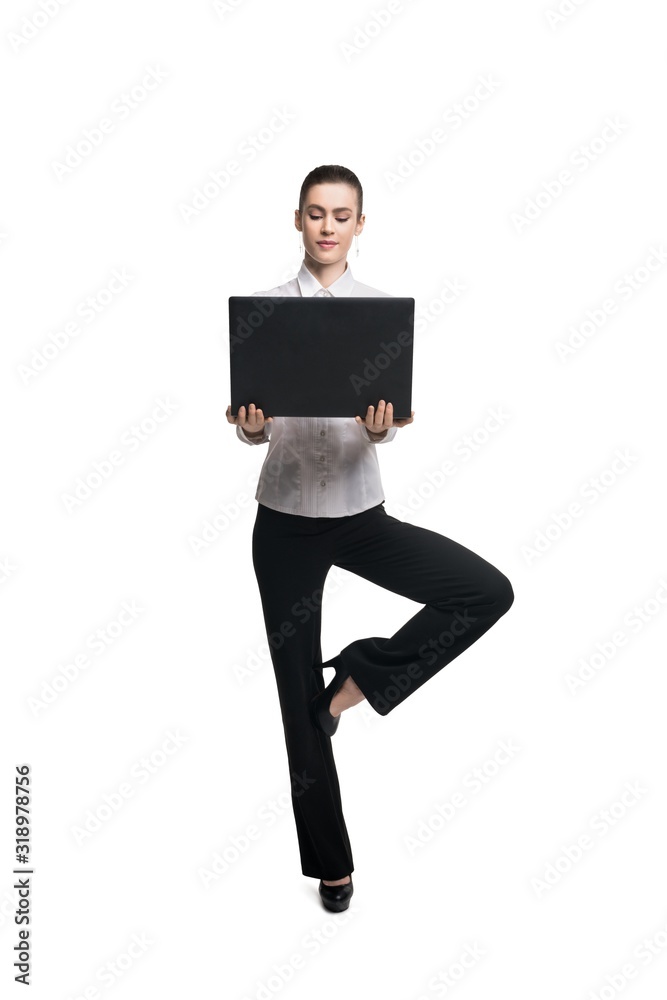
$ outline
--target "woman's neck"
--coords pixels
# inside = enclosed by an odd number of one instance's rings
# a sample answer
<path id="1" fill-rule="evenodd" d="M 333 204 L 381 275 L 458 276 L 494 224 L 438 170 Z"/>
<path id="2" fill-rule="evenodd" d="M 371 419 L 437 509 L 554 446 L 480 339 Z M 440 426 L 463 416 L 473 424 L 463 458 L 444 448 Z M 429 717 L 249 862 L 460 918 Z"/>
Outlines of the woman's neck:
<path id="1" fill-rule="evenodd" d="M 324 288 L 328 288 L 332 284 L 347 270 L 347 260 L 328 263 L 319 263 L 307 254 L 304 258 L 304 262 L 307 268 Z"/>

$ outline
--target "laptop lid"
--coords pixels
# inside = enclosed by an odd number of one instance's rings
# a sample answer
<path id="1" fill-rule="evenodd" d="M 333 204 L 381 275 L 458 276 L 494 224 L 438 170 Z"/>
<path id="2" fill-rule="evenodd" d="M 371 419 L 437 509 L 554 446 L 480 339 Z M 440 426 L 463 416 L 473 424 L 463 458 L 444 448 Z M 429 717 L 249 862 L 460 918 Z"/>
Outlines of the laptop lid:
<path id="1" fill-rule="evenodd" d="M 309 297 L 231 296 L 229 302 L 231 412 L 237 416 L 239 407 L 254 403 L 266 417 L 281 416 L 334 417 L 365 416 L 369 405 L 377 407 L 380 399 L 393 403 L 394 419 L 410 418 L 411 410 L 414 316 L 415 298 L 397 297 Z"/>

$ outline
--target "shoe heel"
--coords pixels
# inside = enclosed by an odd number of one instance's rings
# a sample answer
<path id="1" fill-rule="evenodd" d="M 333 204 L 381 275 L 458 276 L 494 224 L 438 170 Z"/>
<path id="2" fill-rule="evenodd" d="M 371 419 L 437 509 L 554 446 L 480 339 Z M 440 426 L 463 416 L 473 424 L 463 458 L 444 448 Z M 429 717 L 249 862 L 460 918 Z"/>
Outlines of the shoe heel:
<path id="1" fill-rule="evenodd" d="M 343 664 L 340 659 L 334 677 L 324 690 L 313 697 L 310 702 L 311 716 L 313 723 L 328 736 L 333 736 L 339 726 L 340 715 L 333 717 L 330 712 L 330 705 L 335 695 L 349 675 L 349 671 Z"/>
<path id="2" fill-rule="evenodd" d="M 352 877 L 350 874 L 350 882 L 341 885 L 333 886 L 326 885 L 320 880 L 319 889 L 319 894 L 324 907 L 329 910 L 335 912 L 341 912 L 345 910 L 349 907 L 351 897 L 354 891 L 354 887 L 352 881 Z"/>

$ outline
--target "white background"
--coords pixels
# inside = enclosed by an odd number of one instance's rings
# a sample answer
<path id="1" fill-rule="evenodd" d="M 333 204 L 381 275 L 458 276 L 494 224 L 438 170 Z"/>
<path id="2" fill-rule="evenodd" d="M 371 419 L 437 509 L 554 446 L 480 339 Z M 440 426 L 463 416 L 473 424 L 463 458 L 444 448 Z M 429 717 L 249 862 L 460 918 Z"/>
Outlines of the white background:
<path id="1" fill-rule="evenodd" d="M 667 577 L 664 518 L 665 57 L 656 4 L 613 0 L 553 4 L 530 2 L 293 3 L 37 2 L 6 0 L 3 11 L 0 273 L 2 284 L 2 520 L 0 525 L 3 774 L 0 882 L 0 975 L 14 977 L 14 767 L 32 766 L 32 995 L 37 998 L 187 996 L 233 998 L 375 996 L 390 998 L 655 998 L 665 994 L 667 959 L 664 633 Z M 388 512 L 456 539 L 499 567 L 512 581 L 516 602 L 492 630 L 386 719 L 362 705 L 343 716 L 334 746 L 355 862 L 353 907 L 337 920 L 320 906 L 316 881 L 301 875 L 278 700 L 251 559 L 255 482 L 266 450 L 242 446 L 224 414 L 230 400 L 227 297 L 273 286 L 297 273 L 300 261 L 293 217 L 303 176 L 324 162 L 348 165 L 363 182 L 366 227 L 349 262 L 357 279 L 395 295 L 412 295 L 429 319 L 414 341 L 414 422 L 378 451 Z M 325 660 L 357 637 L 393 634 L 418 608 L 408 600 L 335 569 L 325 591 L 322 642 Z M 125 460 L 70 510 L 64 499 L 116 448 Z M 243 167 L 188 220 L 183 207 L 233 158 Z M 268 127 L 277 108 L 294 117 L 250 161 L 241 144 Z M 114 128 L 59 176 L 58 165 L 106 116 Z M 225 852 L 229 867 L 206 887 L 200 874 Z M 459 791 L 467 800 L 445 823 L 435 811 Z M 519 748 L 502 766 L 491 763 L 501 740 Z M 434 488 L 429 483 L 448 459 L 458 471 Z M 131 451 L 126 434 L 146 420 L 144 441 Z M 100 311 L 87 323 L 77 309 L 91 295 Z M 469 116 L 457 129 L 446 115 L 464 101 Z M 562 358 L 556 349 L 584 325 L 577 347 Z M 483 430 L 490 409 L 507 414 L 499 430 Z M 254 823 L 259 837 L 235 853 L 232 846 Z M 491 97 L 473 98 L 481 77 L 496 81 Z M 158 399 L 171 401 L 167 419 L 150 424 Z M 129 275 L 127 286 L 108 296 L 114 270 Z M 109 640 L 102 654 L 87 644 L 98 628 Z M 448 281 L 466 288 L 452 303 L 442 302 Z M 193 543 L 217 517 L 218 528 L 198 551 Z M 484 767 L 484 785 L 473 793 L 469 774 Z M 469 461 L 460 455 L 465 434 L 477 443 Z M 438 126 L 447 139 L 420 154 Z M 134 90 L 132 113 L 113 111 Z M 567 168 L 573 181 L 559 192 L 555 180 Z M 575 690 L 566 683 L 594 658 Z M 97 811 L 97 830 L 76 836 Z M 409 850 L 419 830 L 431 840 Z"/>

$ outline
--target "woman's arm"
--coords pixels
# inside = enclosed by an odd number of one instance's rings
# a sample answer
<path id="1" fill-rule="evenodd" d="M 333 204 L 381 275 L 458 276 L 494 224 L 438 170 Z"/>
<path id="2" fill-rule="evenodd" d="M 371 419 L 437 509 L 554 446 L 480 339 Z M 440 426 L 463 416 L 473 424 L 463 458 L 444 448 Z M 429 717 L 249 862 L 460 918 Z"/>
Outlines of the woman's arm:
<path id="1" fill-rule="evenodd" d="M 237 425 L 237 435 L 242 442 L 250 444 L 261 444 L 270 440 L 270 434 L 267 432 L 266 425 L 261 431 L 253 433 L 246 431 Z"/>
<path id="2" fill-rule="evenodd" d="M 366 439 L 375 444 L 391 442 L 395 437 L 397 430 L 395 427 L 389 428 L 378 433 L 371 432 L 364 423 L 359 423 L 358 425 L 361 429 L 362 434 Z"/>

